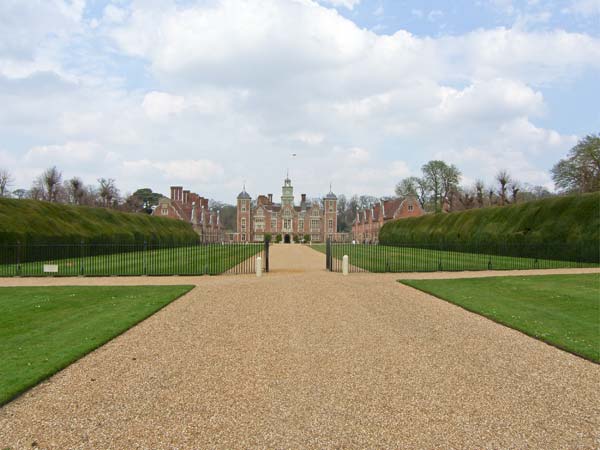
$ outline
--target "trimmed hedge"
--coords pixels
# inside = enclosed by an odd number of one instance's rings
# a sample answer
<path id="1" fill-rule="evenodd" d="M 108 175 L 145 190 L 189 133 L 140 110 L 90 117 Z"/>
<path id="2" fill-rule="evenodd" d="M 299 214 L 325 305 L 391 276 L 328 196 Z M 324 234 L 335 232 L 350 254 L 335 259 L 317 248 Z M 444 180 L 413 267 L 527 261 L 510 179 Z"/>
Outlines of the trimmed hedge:
<path id="1" fill-rule="evenodd" d="M 80 244 L 82 241 L 87 244 L 139 244 L 145 242 L 159 242 L 166 245 L 181 245 L 195 243 L 199 239 L 190 224 L 180 221 L 166 218 L 154 217 L 140 213 L 125 213 L 102 208 L 58 204 L 33 200 L 0 199 L 0 244 L 14 244 L 19 241 L 22 245 L 49 244 Z"/>
<path id="2" fill-rule="evenodd" d="M 551 252 L 551 256 L 557 259 L 570 259 L 600 262 L 600 193 L 557 197 L 502 207 L 483 208 L 445 214 L 441 213 L 399 220 L 385 224 L 379 234 L 379 242 L 384 245 L 423 245 L 464 244 L 465 248 L 477 248 L 483 251 L 496 251 L 503 246 L 509 249 L 520 247 L 555 249 Z"/>

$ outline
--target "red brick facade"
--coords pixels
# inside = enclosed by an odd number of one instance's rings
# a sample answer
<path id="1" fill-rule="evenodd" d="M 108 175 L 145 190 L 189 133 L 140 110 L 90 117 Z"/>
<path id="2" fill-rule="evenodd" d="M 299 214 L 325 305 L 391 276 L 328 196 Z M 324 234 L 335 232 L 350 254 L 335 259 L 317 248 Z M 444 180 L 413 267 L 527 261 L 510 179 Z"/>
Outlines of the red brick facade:
<path id="1" fill-rule="evenodd" d="M 352 228 L 354 239 L 359 242 L 372 243 L 377 243 L 378 239 L 379 231 L 385 223 L 391 221 L 409 217 L 417 217 L 425 214 L 417 199 L 411 195 L 404 199 L 396 198 L 397 199 L 382 200 L 370 208 L 358 211 L 354 222 Z"/>
<path id="2" fill-rule="evenodd" d="M 219 212 L 212 211 L 209 207 L 209 200 L 179 186 L 171 186 L 171 198 L 161 198 L 158 205 L 153 212 L 153 215 L 161 217 L 167 217 L 179 220 L 183 220 L 191 223 L 195 231 L 203 237 L 220 240 L 219 236 L 221 231 Z"/>
<path id="3" fill-rule="evenodd" d="M 245 189 L 237 197 L 237 231 L 236 240 L 242 242 L 263 242 L 265 234 L 271 234 L 274 240 L 277 235 L 282 235 L 282 242 L 291 242 L 296 238 L 301 241 L 305 235 L 309 235 L 312 242 L 324 242 L 328 236 L 333 236 L 337 230 L 337 197 L 330 191 L 321 202 L 311 202 L 306 200 L 306 194 L 301 195 L 300 205 L 296 206 L 294 202 L 293 189 L 290 178 L 285 178 L 282 190 L 281 203 L 274 203 L 272 194 L 258 196 L 254 205 L 252 199 Z"/>

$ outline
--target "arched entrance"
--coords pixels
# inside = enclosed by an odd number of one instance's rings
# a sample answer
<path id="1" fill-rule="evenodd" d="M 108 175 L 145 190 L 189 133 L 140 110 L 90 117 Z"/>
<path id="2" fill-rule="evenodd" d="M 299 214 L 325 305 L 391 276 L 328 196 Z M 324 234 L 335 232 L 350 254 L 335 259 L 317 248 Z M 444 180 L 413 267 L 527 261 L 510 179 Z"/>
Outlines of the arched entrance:
<path id="1" fill-rule="evenodd" d="M 284 243 L 289 244 L 291 243 L 291 238 L 289 234 L 285 234 L 284 239 Z"/>

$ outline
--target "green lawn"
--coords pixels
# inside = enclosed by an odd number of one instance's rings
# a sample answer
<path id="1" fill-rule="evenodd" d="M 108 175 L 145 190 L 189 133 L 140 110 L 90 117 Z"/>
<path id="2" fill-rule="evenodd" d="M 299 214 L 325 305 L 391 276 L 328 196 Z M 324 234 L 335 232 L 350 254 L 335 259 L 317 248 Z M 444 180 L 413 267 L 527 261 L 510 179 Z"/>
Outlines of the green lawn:
<path id="1" fill-rule="evenodd" d="M 193 288 L 193 286 L 159 286 L 95 287 L 1 287 L 0 293 L 0 406 L 22 392 L 42 381 L 141 321 Z"/>
<path id="2" fill-rule="evenodd" d="M 432 280 L 402 280 L 401 282 L 472 311 L 558 347 L 600 363 L 600 274 L 581 274 L 579 275 L 555 275 L 512 277 L 499 277 L 472 279 Z"/>
<path id="3" fill-rule="evenodd" d="M 541 269 L 554 268 L 585 267 L 598 267 L 598 264 L 535 258 L 507 256 L 438 250 L 422 248 L 386 246 L 382 245 L 342 244 L 332 244 L 334 271 L 341 271 L 341 262 L 343 255 L 348 255 L 350 265 L 357 269 L 372 272 L 418 272 L 443 271 L 496 270 Z M 311 247 L 316 250 L 325 253 L 326 245 L 318 244 Z"/>
<path id="4" fill-rule="evenodd" d="M 60 267 L 57 276 L 74 276 L 83 275 L 87 276 L 134 275 L 198 275 L 207 274 L 214 275 L 221 274 L 256 255 L 264 248 L 264 244 L 231 245 L 212 244 L 181 247 L 129 251 L 133 247 L 123 246 L 121 252 L 118 246 L 113 247 L 115 251 L 109 254 L 94 256 L 63 257 L 74 248 L 57 246 L 50 250 L 49 256 L 43 260 L 21 264 L 8 264 L 0 265 L 0 276 L 44 276 L 43 268 L 44 264 L 56 264 Z M 253 266 L 249 261 L 245 271 L 253 271 Z"/>

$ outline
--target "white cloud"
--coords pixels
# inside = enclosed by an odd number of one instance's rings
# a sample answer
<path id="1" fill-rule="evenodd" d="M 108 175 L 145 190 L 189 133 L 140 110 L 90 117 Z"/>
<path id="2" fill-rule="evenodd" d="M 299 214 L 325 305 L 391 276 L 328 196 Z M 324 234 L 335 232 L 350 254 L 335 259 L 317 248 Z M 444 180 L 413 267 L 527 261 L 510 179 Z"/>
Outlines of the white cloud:
<path id="1" fill-rule="evenodd" d="M 600 15 L 600 0 L 572 0 L 571 5 L 564 9 L 565 12 L 574 13 L 582 16 L 589 17 Z"/>
<path id="2" fill-rule="evenodd" d="M 149 118 L 159 120 L 182 112 L 185 106 L 185 99 L 180 96 L 171 95 L 167 93 L 154 91 L 145 95 L 142 105 L 145 113 Z"/>
<path id="3" fill-rule="evenodd" d="M 143 159 L 141 160 L 131 160 L 123 162 L 123 169 L 130 171 L 139 176 L 145 173 L 150 174 L 160 174 L 167 181 L 172 183 L 187 182 L 193 182 L 197 184 L 202 184 L 214 181 L 224 174 L 224 170 L 222 166 L 214 161 L 206 160 L 177 160 L 155 161 Z"/>
<path id="4" fill-rule="evenodd" d="M 127 16 L 127 12 L 125 9 L 112 4 L 108 4 L 105 8 L 103 12 L 103 21 L 110 23 L 122 23 Z"/>
<path id="5" fill-rule="evenodd" d="M 75 166 L 82 163 L 88 163 L 98 158 L 100 149 L 98 145 L 92 142 L 68 142 L 63 145 L 56 145 L 36 146 L 30 149 L 24 156 L 23 161 L 41 167 L 56 165 Z"/>
<path id="6" fill-rule="evenodd" d="M 322 0 L 324 3 L 332 5 L 336 7 L 345 7 L 351 10 L 362 1 L 360 0 Z"/>
<path id="7" fill-rule="evenodd" d="M 5 150 L 20 155 L 13 164 L 29 168 L 48 163 L 55 154 L 69 170 L 86 172 L 92 181 L 99 176 L 114 176 L 125 190 L 148 184 L 164 192 L 169 183 L 184 183 L 208 195 L 228 201 L 245 178 L 256 192 L 272 192 L 289 165 L 298 187 L 316 196 L 325 192 L 331 179 L 338 192 L 391 194 L 396 181 L 438 154 L 457 162 L 471 180 L 482 174 L 491 175 L 507 156 L 516 174 L 548 182 L 547 168 L 570 148 L 576 137 L 537 124 L 550 113 L 543 94 L 547 89 L 573 81 L 582 72 L 600 70 L 600 40 L 590 35 L 559 30 L 531 32 L 521 28 L 479 29 L 469 33 L 436 37 L 416 36 L 402 29 L 391 35 L 380 35 L 357 26 L 335 10 L 310 0 L 214 0 L 209 2 L 135 1 L 106 6 L 97 28 L 86 25 L 79 9 L 49 11 L 44 19 L 32 16 L 29 6 L 11 9 L 27 24 L 38 25 L 20 46 L 18 39 L 0 39 L 0 129 Z M 359 2 L 349 1 L 336 5 L 354 9 Z M 77 152 L 74 145 L 90 144 Z M 411 13 L 426 18 L 422 10 Z M 292 163 L 288 155 L 299 154 Z"/>

